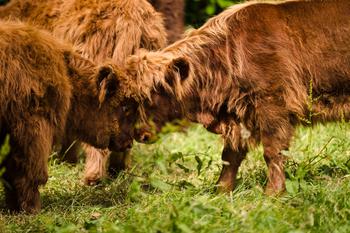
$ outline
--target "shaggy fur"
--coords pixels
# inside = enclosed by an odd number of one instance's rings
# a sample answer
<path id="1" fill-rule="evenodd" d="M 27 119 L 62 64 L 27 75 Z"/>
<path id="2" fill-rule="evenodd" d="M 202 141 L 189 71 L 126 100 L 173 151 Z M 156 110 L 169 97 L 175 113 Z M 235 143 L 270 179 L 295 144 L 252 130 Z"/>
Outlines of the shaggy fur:
<path id="1" fill-rule="evenodd" d="M 187 37 L 159 52 L 142 53 L 128 59 L 124 72 L 128 81 L 122 84 L 122 89 L 130 90 L 129 95 L 140 103 L 141 117 L 148 118 L 143 109 L 146 103 L 152 101 L 155 93 L 162 94 L 164 99 L 169 99 L 183 107 L 185 113 L 190 120 L 204 124 L 208 130 L 222 134 L 226 144 L 221 158 L 230 165 L 224 165 L 219 181 L 220 190 L 233 190 L 238 169 L 249 148 L 261 142 L 264 148 L 264 157 L 268 167 L 267 193 L 277 193 L 285 189 L 284 158 L 280 151 L 287 150 L 295 128 L 299 124 L 343 120 L 350 120 L 350 20 L 349 16 L 350 4 L 349 0 L 314 0 L 312 1 L 290 1 L 277 4 L 251 2 L 234 6 L 208 21 L 203 27 L 190 33 Z"/>
<path id="2" fill-rule="evenodd" d="M 0 21 L 0 101 L 1 105 L 0 114 L 0 141 L 3 141 L 6 135 L 10 135 L 10 141 L 11 151 L 2 165 L 6 168 L 4 176 L 5 184 L 6 203 L 11 210 L 21 210 L 31 213 L 37 212 L 40 208 L 40 202 L 38 186 L 46 183 L 48 178 L 47 169 L 47 160 L 53 144 L 59 141 L 66 127 L 68 133 L 76 138 L 99 148 L 108 148 L 118 150 L 125 149 L 132 139 L 120 133 L 122 127 L 117 120 L 122 113 L 118 107 L 121 97 L 117 92 L 118 83 L 114 69 L 109 65 L 98 68 L 90 61 L 75 53 L 69 46 L 62 43 L 48 34 L 21 23 Z"/>
<path id="3" fill-rule="evenodd" d="M 166 43 L 166 37 L 161 16 L 157 13 L 147 1 L 143 0 L 112 1 L 108 0 L 36 0 L 12 0 L 9 4 L 4 7 L 0 8 L 0 18 L 18 18 L 24 21 L 28 21 L 45 29 L 52 31 L 55 36 L 70 42 L 85 56 L 97 62 L 103 61 L 107 58 L 112 58 L 113 62 L 119 64 L 125 61 L 126 57 L 141 48 L 152 50 L 162 48 Z"/>
<path id="4" fill-rule="evenodd" d="M 18 18 L 32 23 L 45 29 L 52 31 L 55 36 L 70 42 L 86 57 L 91 59 L 98 63 L 108 58 L 113 60 L 114 63 L 121 65 L 125 60 L 127 56 L 132 54 L 140 48 L 151 50 L 160 49 L 166 45 L 166 35 L 161 15 L 155 11 L 149 3 L 145 0 L 73 0 L 13 0 L 5 7 L 0 8 L 0 18 Z M 95 183 L 103 177 L 96 174 L 106 174 L 105 168 L 110 154 L 105 151 L 100 151 L 90 148 L 86 150 L 86 165 L 84 181 L 88 184 Z M 65 160 L 71 162 L 76 162 L 80 143 L 76 142 L 72 144 L 76 139 L 72 135 L 66 134 L 62 143 L 61 153 Z M 125 161 L 119 157 L 113 161 L 119 161 L 123 164 L 110 163 L 110 166 L 127 167 L 128 156 L 125 152 Z M 111 167 L 111 171 L 118 169 Z M 94 161 L 103 161 L 95 164 Z"/>
<path id="5" fill-rule="evenodd" d="M 167 30 L 168 40 L 169 43 L 173 43 L 181 38 L 184 31 L 184 10 L 185 4 L 184 0 L 149 0 L 149 2 L 153 5 L 156 10 L 163 14 L 165 23 L 165 26 Z"/>

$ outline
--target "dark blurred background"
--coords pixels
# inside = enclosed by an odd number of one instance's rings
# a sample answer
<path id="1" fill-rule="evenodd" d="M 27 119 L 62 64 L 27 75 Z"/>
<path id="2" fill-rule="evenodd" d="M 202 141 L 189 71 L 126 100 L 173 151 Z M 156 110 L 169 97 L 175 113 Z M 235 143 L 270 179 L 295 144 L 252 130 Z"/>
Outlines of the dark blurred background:
<path id="1" fill-rule="evenodd" d="M 192 25 L 196 28 L 200 26 L 209 18 L 219 13 L 226 8 L 235 3 L 242 2 L 242 0 L 186 0 L 186 24 Z"/>
<path id="2" fill-rule="evenodd" d="M 10 0 L 0 0 L 0 5 L 3 5 L 9 1 Z"/>

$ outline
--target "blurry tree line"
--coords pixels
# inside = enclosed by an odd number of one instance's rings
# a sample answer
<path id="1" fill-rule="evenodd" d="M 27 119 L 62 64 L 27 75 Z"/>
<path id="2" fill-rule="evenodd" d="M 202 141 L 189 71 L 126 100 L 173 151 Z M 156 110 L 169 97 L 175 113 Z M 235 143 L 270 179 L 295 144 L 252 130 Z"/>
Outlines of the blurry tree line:
<path id="1" fill-rule="evenodd" d="M 197 28 L 198 27 L 202 25 L 207 19 L 221 12 L 221 11 L 235 3 L 242 2 L 242 0 L 185 0 L 186 4 L 186 23 L 193 26 Z"/>

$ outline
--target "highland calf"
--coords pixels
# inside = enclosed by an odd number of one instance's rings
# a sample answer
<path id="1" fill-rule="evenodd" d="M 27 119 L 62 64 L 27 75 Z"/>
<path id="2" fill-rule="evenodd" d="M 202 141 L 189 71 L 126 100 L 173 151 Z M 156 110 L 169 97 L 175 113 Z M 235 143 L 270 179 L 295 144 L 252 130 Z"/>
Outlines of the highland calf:
<path id="1" fill-rule="evenodd" d="M 5 6 L 0 8 L 0 18 L 17 18 L 24 21 L 27 21 L 35 25 L 52 32 L 54 36 L 65 40 L 73 44 L 83 56 L 93 60 L 95 62 L 100 63 L 107 59 L 111 59 L 116 64 L 122 65 L 127 57 L 141 48 L 149 50 L 156 50 L 166 46 L 166 34 L 161 15 L 154 10 L 150 4 L 145 0 L 126 0 L 120 1 L 100 0 L 12 0 Z M 94 184 L 106 175 L 107 162 L 110 155 L 110 150 L 97 150 L 85 144 L 86 162 L 84 181 L 88 184 Z M 62 144 L 61 155 L 66 161 L 74 163 L 78 161 L 78 156 L 79 143 L 73 143 L 76 139 L 71 134 L 66 133 Z M 114 173 L 118 170 L 127 167 L 130 159 L 127 151 L 125 152 L 116 152 L 112 154 L 112 161 L 109 165 L 109 169 Z"/>
<path id="2" fill-rule="evenodd" d="M 147 52 L 132 56 L 128 60 L 120 78 L 121 82 L 121 89 L 127 92 L 126 96 L 133 98 L 139 103 L 140 119 L 147 119 L 144 109 L 146 104 L 154 101 L 154 96 L 163 95 L 163 98 L 181 106 L 188 119 L 203 124 L 208 130 L 222 135 L 225 141 L 222 157 L 225 162 L 218 183 L 219 191 L 229 191 L 234 188 L 237 171 L 249 148 L 261 142 L 264 149 L 264 156 L 268 169 L 268 180 L 266 192 L 270 194 L 276 194 L 285 190 L 284 157 L 280 151 L 288 149 L 295 127 L 299 124 L 305 123 L 304 119 L 309 119 L 312 123 L 342 120 L 350 121 L 350 0 L 313 0 L 311 1 L 289 1 L 275 4 L 251 2 L 234 6 L 208 21 L 202 28 L 193 31 L 183 39 L 159 52 Z M 312 93 L 312 104 L 310 104 L 310 93 Z M 129 128 L 135 122 L 129 121 Z M 161 106 L 158 111 L 162 112 Z"/>
<path id="3" fill-rule="evenodd" d="M 6 135 L 10 135 L 10 144 L 11 150 L 2 165 L 6 170 L 4 175 L 6 202 L 10 209 L 16 211 L 25 211 L 29 213 L 36 213 L 40 208 L 39 185 L 44 185 L 48 178 L 47 163 L 53 144 L 59 141 L 65 131 L 76 138 L 99 148 L 108 148 L 114 150 L 123 150 L 132 143 L 132 138 L 123 132 L 122 125 L 118 123 L 117 118 L 123 119 L 120 115 L 125 115 L 119 105 L 118 83 L 115 70 L 112 65 L 106 65 L 99 68 L 93 63 L 74 52 L 71 47 L 62 43 L 47 33 L 22 23 L 0 21 L 0 141 L 2 142 Z"/>

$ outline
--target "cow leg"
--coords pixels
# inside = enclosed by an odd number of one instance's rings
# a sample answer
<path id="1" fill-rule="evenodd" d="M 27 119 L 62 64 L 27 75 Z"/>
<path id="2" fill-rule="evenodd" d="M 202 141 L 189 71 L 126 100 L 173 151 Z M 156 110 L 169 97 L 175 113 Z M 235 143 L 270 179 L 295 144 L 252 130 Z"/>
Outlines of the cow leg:
<path id="1" fill-rule="evenodd" d="M 109 163 L 108 170 L 109 173 L 112 177 L 117 175 L 120 171 L 129 169 L 131 165 L 131 155 L 130 150 L 128 150 L 124 152 L 111 152 L 110 157 Z"/>
<path id="2" fill-rule="evenodd" d="M 103 150 L 101 149 L 97 149 L 89 145 L 84 145 L 84 148 L 86 157 L 85 166 L 84 179 L 84 183 L 88 185 L 95 185 L 99 182 L 104 178 L 107 177 L 107 165 L 109 157 L 111 152 L 107 149 Z"/>
<path id="3" fill-rule="evenodd" d="M 38 213 L 41 207 L 40 198 L 40 194 L 38 188 L 40 184 L 45 184 L 48 178 L 47 174 L 43 175 L 38 179 L 30 174 L 34 172 L 32 168 L 26 166 L 24 161 L 20 161 L 18 158 L 24 155 L 17 150 L 13 151 L 7 156 L 9 156 L 5 163 L 5 172 L 3 176 L 4 181 L 5 197 L 6 204 L 9 210 L 16 212 L 23 211 L 27 213 L 33 214 Z"/>
<path id="4" fill-rule="evenodd" d="M 32 214 L 39 212 L 41 206 L 40 199 L 39 186 L 46 184 L 48 177 L 48 172 L 47 165 L 49 154 L 52 148 L 53 136 L 52 127 L 44 120 L 39 118 L 33 117 L 33 119 L 28 119 L 28 122 L 22 123 L 22 127 L 18 127 L 15 131 L 15 133 L 10 133 L 10 152 L 7 156 L 4 162 L 5 172 L 3 176 L 4 182 L 6 203 L 9 209 L 13 211 L 23 211 Z"/>
<path id="5" fill-rule="evenodd" d="M 76 140 L 70 139 L 70 137 L 66 135 L 65 134 L 65 138 L 63 140 L 61 149 L 59 154 L 61 159 L 66 162 L 71 163 L 73 164 L 78 162 L 79 158 L 79 151 L 81 147 L 80 146 L 80 142 L 79 142 Z"/>
<path id="6" fill-rule="evenodd" d="M 285 191 L 285 177 L 284 168 L 285 158 L 282 154 L 282 151 L 288 149 L 290 141 L 294 131 L 294 129 L 291 125 L 286 122 L 283 122 L 287 124 L 281 124 L 273 128 L 270 127 L 266 130 L 261 132 L 261 138 L 264 149 L 264 158 L 268 168 L 268 180 L 266 188 L 266 194 L 271 195 L 277 195 Z M 273 126 L 275 122 L 271 122 L 270 126 Z"/>
<path id="7" fill-rule="evenodd" d="M 222 153 L 222 159 L 224 162 L 220 177 L 218 181 L 218 191 L 221 192 L 229 192 L 233 190 L 235 186 L 237 173 L 240 166 L 248 151 L 246 147 L 241 146 L 237 149 L 232 149 L 230 145 L 226 144 Z"/>

